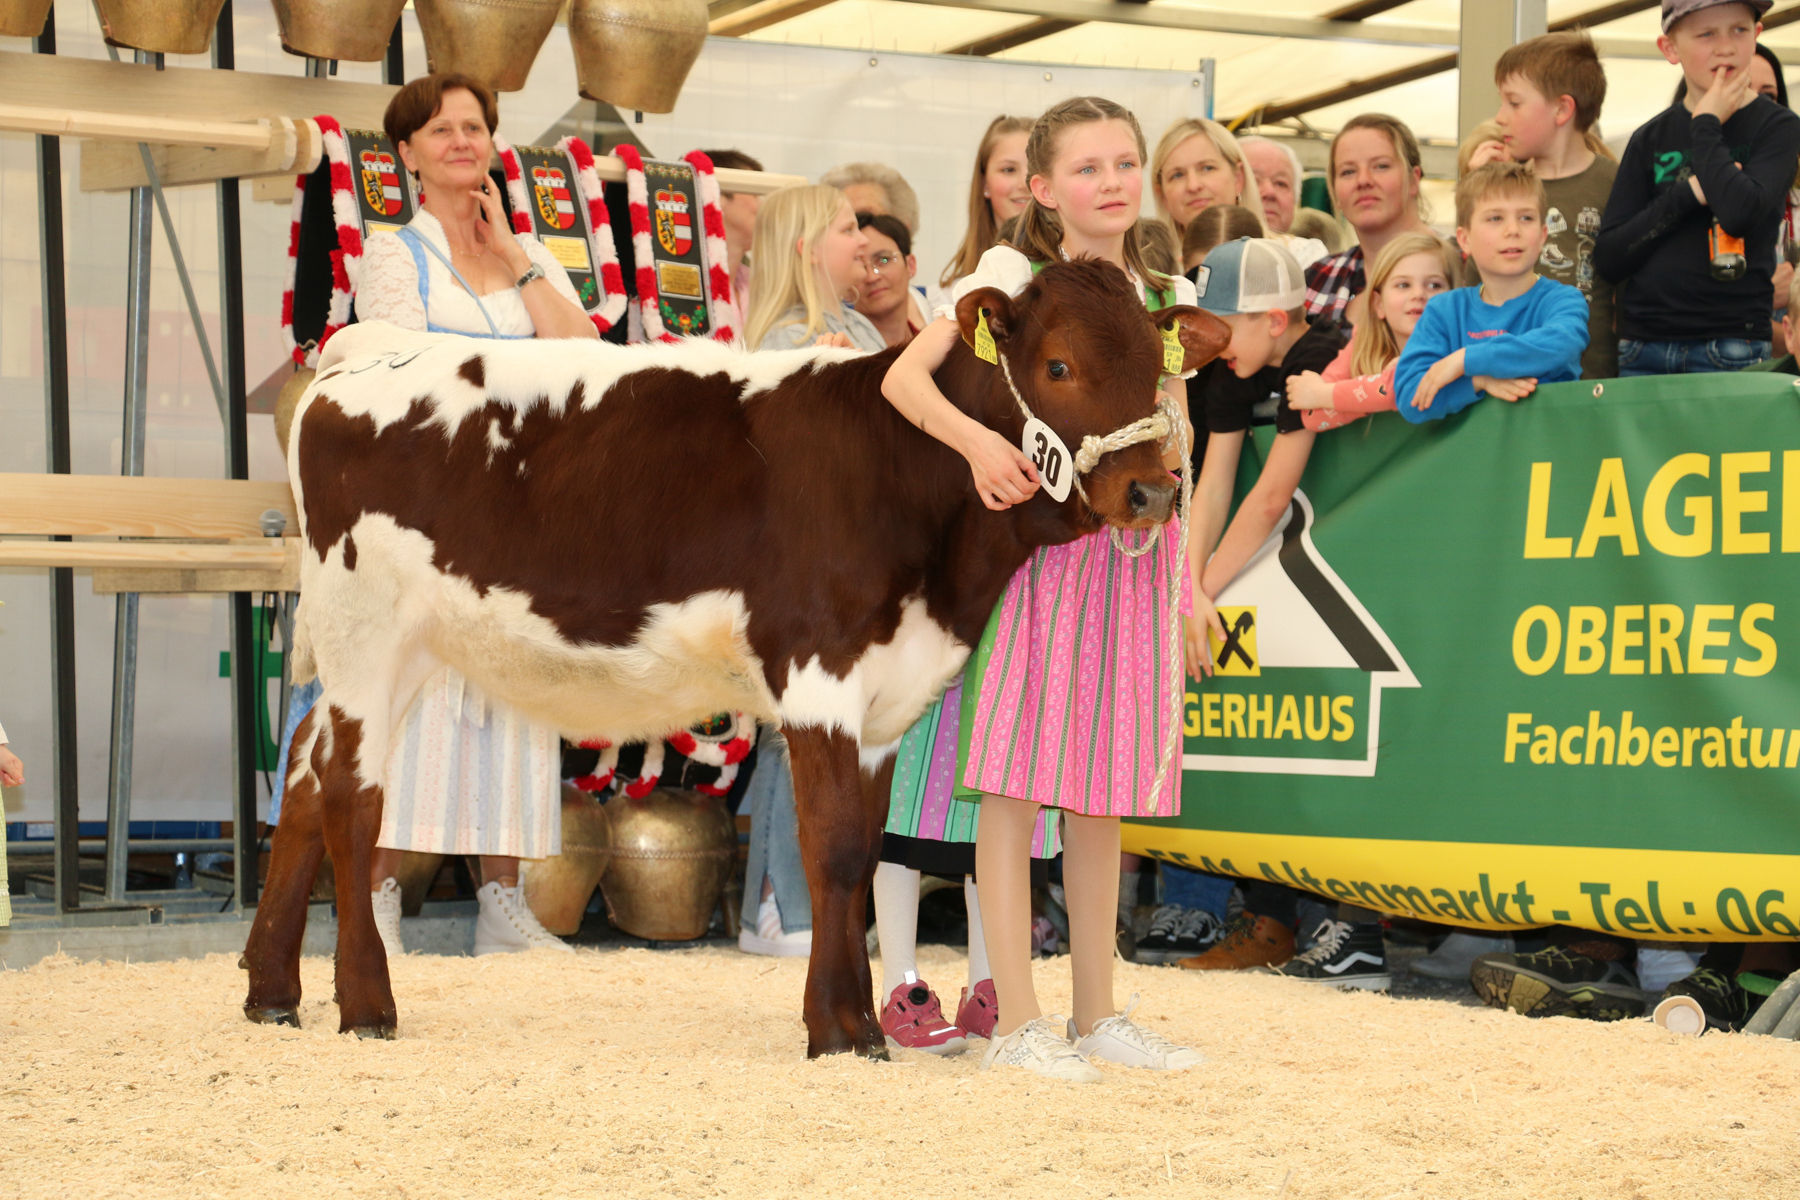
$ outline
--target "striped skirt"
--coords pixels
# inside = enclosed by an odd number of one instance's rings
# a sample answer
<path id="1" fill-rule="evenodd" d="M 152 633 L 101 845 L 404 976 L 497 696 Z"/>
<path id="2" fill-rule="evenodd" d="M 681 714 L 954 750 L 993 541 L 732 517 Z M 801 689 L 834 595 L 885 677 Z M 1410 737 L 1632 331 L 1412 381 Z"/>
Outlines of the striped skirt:
<path id="1" fill-rule="evenodd" d="M 974 845 L 980 807 L 977 800 L 956 795 L 960 750 L 967 749 L 959 735 L 963 710 L 964 680 L 960 676 L 905 734 L 898 748 L 885 833 L 909 839 Z M 1048 810 L 1040 813 L 1032 840 L 1032 857 L 1049 859 L 1061 852 L 1060 824 Z"/>
<path id="2" fill-rule="evenodd" d="M 430 678 L 409 710 L 390 752 L 378 845 L 385 848 L 444 854 L 474 854 L 539 859 L 560 854 L 560 742 L 555 730 L 529 722 L 509 706 L 489 700 L 452 667 Z"/>
<path id="3" fill-rule="evenodd" d="M 1095 816 L 1169 817 L 1179 812 L 1180 746 L 1160 792 L 1151 794 L 1160 756 L 1180 731 L 1179 709 L 1171 711 L 1169 624 L 1181 616 L 1169 606 L 1170 573 L 1181 582 L 1182 609 L 1186 607 L 1187 577 L 1174 523 L 1160 529 L 1156 548 L 1135 559 L 1118 550 L 1105 529 L 1063 545 L 1040 548 L 1010 581 L 990 623 L 965 685 L 973 694 L 972 711 L 965 711 L 969 749 L 961 782 L 969 788 Z"/>

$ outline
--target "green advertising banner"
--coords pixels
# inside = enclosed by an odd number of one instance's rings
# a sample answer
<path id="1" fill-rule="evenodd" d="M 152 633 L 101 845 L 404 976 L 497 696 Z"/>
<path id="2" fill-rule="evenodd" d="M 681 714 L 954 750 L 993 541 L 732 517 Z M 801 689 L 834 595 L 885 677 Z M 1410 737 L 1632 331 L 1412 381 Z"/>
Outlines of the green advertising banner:
<path id="1" fill-rule="evenodd" d="M 1655 940 L 1750 940 L 1800 937 L 1800 442 L 1800 396 L 1793 377 L 1751 372 L 1548 386 L 1518 405 L 1488 400 L 1449 420 L 1418 427 L 1384 414 L 1317 438 L 1303 484 L 1279 529 L 1217 602 L 1229 631 L 1214 678 L 1188 681 L 1183 812 L 1175 819 L 1126 823 L 1126 849 L 1214 872 L 1264 878 L 1392 914 L 1496 930 L 1560 923 Z M 1262 463 L 1247 445 L 1240 494 Z"/>

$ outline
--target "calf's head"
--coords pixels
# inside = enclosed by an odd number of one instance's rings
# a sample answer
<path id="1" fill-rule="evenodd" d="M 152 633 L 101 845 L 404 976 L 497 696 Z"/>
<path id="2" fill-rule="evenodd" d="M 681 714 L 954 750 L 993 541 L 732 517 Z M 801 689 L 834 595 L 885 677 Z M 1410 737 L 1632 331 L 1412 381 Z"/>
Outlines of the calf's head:
<path id="1" fill-rule="evenodd" d="M 1180 346 L 1182 372 L 1193 370 L 1220 354 L 1230 340 L 1230 329 L 1217 317 L 1188 305 L 1147 313 L 1137 289 L 1119 268 L 1098 260 L 1083 258 L 1045 267 L 1015 299 L 988 287 L 961 297 L 956 314 L 966 342 L 978 344 L 977 325 L 984 323 L 1004 364 L 992 367 L 999 408 L 1009 414 L 1003 432 L 1016 431 L 1024 419 L 1008 390 L 1006 374 L 1026 407 L 1060 437 L 1072 457 L 1078 456 L 1087 438 L 1105 438 L 1158 413 L 1158 384 L 1165 367 L 1165 331 L 1172 331 Z M 1173 511 L 1177 488 L 1162 460 L 1165 442 L 1153 438 L 1100 453 L 1064 503 L 1085 509 L 1080 523 L 1093 527 L 1103 522 L 1126 528 L 1145 528 L 1165 521 Z M 1040 475 L 1078 470 L 1072 462 L 1039 462 Z"/>

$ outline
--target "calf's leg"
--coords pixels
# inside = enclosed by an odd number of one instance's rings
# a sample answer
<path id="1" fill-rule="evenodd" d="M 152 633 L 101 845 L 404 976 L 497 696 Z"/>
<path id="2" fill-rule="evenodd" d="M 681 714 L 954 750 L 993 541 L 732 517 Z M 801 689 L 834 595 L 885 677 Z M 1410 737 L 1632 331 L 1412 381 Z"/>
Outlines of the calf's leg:
<path id="1" fill-rule="evenodd" d="M 322 772 L 325 843 L 333 859 L 338 920 L 336 976 L 341 1032 L 353 1032 L 363 1037 L 393 1038 L 397 1027 L 397 1014 L 383 945 L 374 922 L 369 881 L 371 861 L 381 818 L 382 792 L 379 784 L 365 784 L 358 768 L 364 723 L 333 706 L 328 716 L 333 730 L 329 770 Z"/>
<path id="2" fill-rule="evenodd" d="M 299 1026 L 298 1007 L 300 996 L 299 961 L 310 893 L 324 850 L 321 823 L 322 794 L 311 760 L 320 711 L 316 706 L 302 721 L 292 742 L 282 815 L 274 835 L 269 870 L 241 963 L 249 973 L 249 988 L 243 1011 L 252 1022 Z"/>
<path id="3" fill-rule="evenodd" d="M 865 904 L 876 857 L 871 854 L 866 795 L 856 740 L 842 731 L 802 725 L 785 729 L 793 770 L 801 849 L 813 903 L 813 934 L 804 1005 L 809 1057 L 852 1051 L 877 1060 L 888 1056 L 874 1011 L 864 929 Z"/>

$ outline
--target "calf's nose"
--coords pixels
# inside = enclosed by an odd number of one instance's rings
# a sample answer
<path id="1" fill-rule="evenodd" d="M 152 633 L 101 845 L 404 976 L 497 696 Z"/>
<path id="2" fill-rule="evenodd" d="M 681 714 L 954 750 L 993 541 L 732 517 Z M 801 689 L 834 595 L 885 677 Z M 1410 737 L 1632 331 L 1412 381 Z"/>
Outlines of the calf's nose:
<path id="1" fill-rule="evenodd" d="M 1172 512 L 1176 488 L 1170 484 L 1134 481 L 1129 487 L 1128 500 L 1134 517 L 1145 518 L 1158 522 L 1166 521 Z"/>

